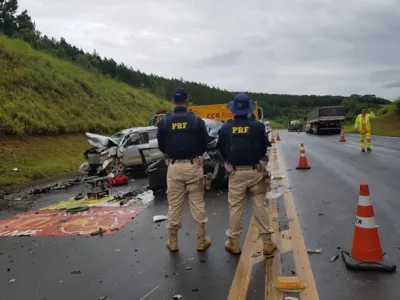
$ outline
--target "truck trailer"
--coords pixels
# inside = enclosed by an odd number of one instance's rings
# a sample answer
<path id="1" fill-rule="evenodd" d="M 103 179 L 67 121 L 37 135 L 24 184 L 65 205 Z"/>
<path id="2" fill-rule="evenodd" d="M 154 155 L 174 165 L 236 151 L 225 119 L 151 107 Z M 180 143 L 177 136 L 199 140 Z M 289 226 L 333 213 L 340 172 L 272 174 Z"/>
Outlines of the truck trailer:
<path id="1" fill-rule="evenodd" d="M 314 110 L 308 113 L 307 118 L 307 130 L 306 132 L 310 134 L 314 134 L 318 135 L 322 133 L 328 133 L 339 134 L 341 133 L 342 125 L 345 119 L 345 110 L 343 106 L 330 106 L 326 107 L 321 107 Z"/>

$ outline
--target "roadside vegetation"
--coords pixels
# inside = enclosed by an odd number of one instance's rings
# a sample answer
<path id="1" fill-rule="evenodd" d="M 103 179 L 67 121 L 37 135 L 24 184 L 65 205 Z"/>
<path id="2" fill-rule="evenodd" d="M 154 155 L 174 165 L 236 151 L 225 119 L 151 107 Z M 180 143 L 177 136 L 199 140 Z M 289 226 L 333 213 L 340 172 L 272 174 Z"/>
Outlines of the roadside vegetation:
<path id="1" fill-rule="evenodd" d="M 146 74 L 109 58 L 102 57 L 95 51 L 88 53 L 69 43 L 63 38 L 56 40 L 40 32 L 26 10 L 18 13 L 18 0 L 0 0 L 0 161 L 0 187 L 25 182 L 66 172 L 77 170 L 82 160 L 82 153 L 88 145 L 83 133 L 87 131 L 103 134 L 109 134 L 124 128 L 146 125 L 150 116 L 160 109 L 171 109 L 170 97 L 177 86 L 188 88 L 192 103 L 198 105 L 204 104 L 227 103 L 237 92 L 223 90 L 200 83 Z M 252 99 L 257 100 L 264 109 L 266 119 L 270 121 L 272 129 L 286 129 L 289 120 L 298 119 L 304 122 L 309 111 L 316 107 L 331 105 L 345 105 L 347 123 L 351 123 L 362 107 L 372 108 L 384 117 L 380 118 L 374 126 L 374 134 L 378 134 L 381 126 L 382 134 L 397 135 L 400 122 L 396 108 L 387 100 L 371 95 L 332 96 L 273 94 L 248 92 Z"/>
<path id="2" fill-rule="evenodd" d="M 397 100 L 390 105 L 383 106 L 376 110 L 377 111 L 373 110 L 377 118 L 372 120 L 372 135 L 379 135 L 396 137 L 400 137 L 400 99 Z M 344 132 L 351 133 L 358 133 L 357 129 L 354 126 L 354 122 L 348 122 L 344 127 Z"/>
<path id="3" fill-rule="evenodd" d="M 86 138 L 83 134 L 79 135 L 41 136 L 26 136 L 21 138 L 13 137 L 6 137 L 2 136 L 0 140 L 0 175 L 0 189 L 13 185 L 53 176 L 68 172 L 77 172 L 79 166 L 83 161 L 83 152 L 88 146 Z M 18 169 L 16 172 L 12 169 Z"/>

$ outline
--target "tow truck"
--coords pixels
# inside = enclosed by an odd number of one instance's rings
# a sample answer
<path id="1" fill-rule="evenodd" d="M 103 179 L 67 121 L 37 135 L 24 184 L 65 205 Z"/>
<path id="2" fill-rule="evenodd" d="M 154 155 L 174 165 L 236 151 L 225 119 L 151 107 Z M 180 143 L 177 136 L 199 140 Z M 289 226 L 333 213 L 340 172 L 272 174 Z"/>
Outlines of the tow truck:
<path id="1" fill-rule="evenodd" d="M 212 104 L 210 105 L 189 105 L 188 110 L 194 113 L 201 118 L 214 119 L 218 121 L 225 122 L 233 118 L 234 116 L 232 112 L 228 109 L 227 104 Z M 157 126 L 162 118 L 167 114 L 167 110 L 164 109 L 159 111 L 153 116 L 149 120 L 149 126 Z M 256 107 L 254 111 L 253 110 L 253 115 L 255 119 L 261 122 L 263 121 L 264 115 L 263 108 L 258 106 L 258 102 L 255 100 Z"/>

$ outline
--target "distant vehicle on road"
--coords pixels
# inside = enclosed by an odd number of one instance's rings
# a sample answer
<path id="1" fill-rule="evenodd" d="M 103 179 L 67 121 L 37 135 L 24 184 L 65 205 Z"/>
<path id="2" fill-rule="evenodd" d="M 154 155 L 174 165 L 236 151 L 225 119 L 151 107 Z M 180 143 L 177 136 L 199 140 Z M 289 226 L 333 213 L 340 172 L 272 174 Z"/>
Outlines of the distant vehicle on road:
<path id="1" fill-rule="evenodd" d="M 314 134 L 318 135 L 322 133 L 327 133 L 340 134 L 343 123 L 345 119 L 345 110 L 343 106 L 329 106 L 327 107 L 321 107 L 309 112 L 307 116 L 307 120 L 308 128 L 306 132 L 310 134 Z"/>
<path id="2" fill-rule="evenodd" d="M 288 132 L 293 132 L 302 131 L 302 126 L 299 120 L 291 120 L 290 122 L 289 120 L 288 127 Z"/>

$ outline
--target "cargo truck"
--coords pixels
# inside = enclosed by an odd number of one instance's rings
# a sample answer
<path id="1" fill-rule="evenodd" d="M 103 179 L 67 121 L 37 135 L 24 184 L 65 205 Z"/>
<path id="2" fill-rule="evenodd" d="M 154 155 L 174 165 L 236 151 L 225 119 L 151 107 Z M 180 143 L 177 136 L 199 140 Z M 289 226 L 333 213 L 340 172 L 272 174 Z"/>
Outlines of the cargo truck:
<path id="1" fill-rule="evenodd" d="M 288 132 L 293 132 L 302 131 L 302 126 L 299 120 L 291 120 L 288 125 Z"/>
<path id="2" fill-rule="evenodd" d="M 314 110 L 308 113 L 307 118 L 307 128 L 306 132 L 310 134 L 314 134 L 318 135 L 322 133 L 327 133 L 340 134 L 342 127 L 342 125 L 345 119 L 345 110 L 343 106 L 330 106 L 326 107 L 321 107 Z"/>

